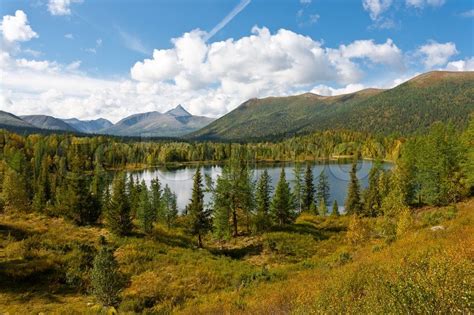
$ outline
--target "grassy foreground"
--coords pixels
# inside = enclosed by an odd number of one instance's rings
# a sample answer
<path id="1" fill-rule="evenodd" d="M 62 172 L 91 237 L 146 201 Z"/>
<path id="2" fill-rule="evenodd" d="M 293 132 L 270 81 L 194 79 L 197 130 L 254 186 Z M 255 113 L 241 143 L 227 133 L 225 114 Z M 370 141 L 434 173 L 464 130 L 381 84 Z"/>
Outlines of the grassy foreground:
<path id="1" fill-rule="evenodd" d="M 126 238 L 114 238 L 102 227 L 77 227 L 61 219 L 26 213 L 0 213 L 0 313 L 19 314 L 72 314 L 76 313 L 99 314 L 114 313 L 113 309 L 103 309 L 89 292 L 89 268 L 98 247 L 99 236 L 104 235 L 116 248 L 115 254 L 125 281 L 118 313 L 249 314 L 372 313 L 469 313 L 474 311 L 473 285 L 474 281 L 474 198 L 453 206 L 418 209 L 413 216 L 400 220 L 381 218 L 356 220 L 344 216 L 323 218 L 307 214 L 301 215 L 295 224 L 257 236 L 247 237 L 243 236 L 225 243 L 218 243 L 209 237 L 205 241 L 206 249 L 197 250 L 193 241 L 179 229 L 168 230 L 157 225 L 151 236 L 145 236 L 138 233 Z"/>

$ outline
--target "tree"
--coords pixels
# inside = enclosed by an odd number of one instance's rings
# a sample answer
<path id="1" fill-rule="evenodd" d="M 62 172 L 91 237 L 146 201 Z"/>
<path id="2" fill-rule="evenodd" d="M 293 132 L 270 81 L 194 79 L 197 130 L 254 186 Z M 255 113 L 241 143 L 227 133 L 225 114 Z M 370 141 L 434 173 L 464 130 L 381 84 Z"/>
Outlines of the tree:
<path id="1" fill-rule="evenodd" d="M 156 178 L 151 180 L 151 197 L 152 207 L 154 212 L 153 219 L 154 222 L 163 220 L 164 218 L 163 208 L 162 201 L 162 195 L 161 184 L 158 178 Z"/>
<path id="2" fill-rule="evenodd" d="M 203 247 L 202 238 L 211 228 L 210 211 L 204 209 L 204 197 L 202 180 L 202 176 L 200 171 L 200 167 L 198 167 L 194 176 L 193 188 L 192 195 L 188 208 L 190 219 L 190 230 L 192 235 L 197 236 L 198 242 L 198 247 L 201 248 Z"/>
<path id="3" fill-rule="evenodd" d="M 106 306 L 116 306 L 119 302 L 119 293 L 122 287 L 122 278 L 118 270 L 118 264 L 114 256 L 114 251 L 105 244 L 102 244 L 100 249 L 93 262 L 93 267 L 91 273 L 91 278 L 92 292 L 101 303 Z"/>
<path id="4" fill-rule="evenodd" d="M 348 191 L 348 193 L 345 204 L 346 213 L 350 215 L 352 214 L 361 215 L 363 210 L 360 195 L 360 188 L 359 181 L 356 174 L 357 170 L 357 163 L 358 162 L 354 161 L 351 168 L 350 177 L 350 181 Z"/>
<path id="5" fill-rule="evenodd" d="M 148 234 L 152 231 L 153 227 L 154 211 L 152 204 L 150 200 L 149 191 L 144 180 L 142 180 L 141 184 L 138 208 L 138 215 L 140 222 L 141 227 L 144 233 Z"/>
<path id="6" fill-rule="evenodd" d="M 49 161 L 48 156 L 45 155 L 42 159 L 38 177 L 32 205 L 36 211 L 41 211 L 45 209 L 46 204 L 50 201 L 52 193 L 51 192 L 51 188 L 49 176 Z"/>
<path id="7" fill-rule="evenodd" d="M 330 196 L 330 189 L 327 175 L 324 172 L 324 170 L 322 170 L 319 176 L 318 185 L 316 191 L 316 195 L 318 202 L 322 202 L 320 201 L 323 200 L 325 205 L 329 200 Z"/>
<path id="8" fill-rule="evenodd" d="M 290 187 L 287 181 L 284 168 L 282 168 L 279 181 L 276 187 L 274 196 L 272 200 L 271 214 L 275 223 L 281 226 L 292 222 L 294 214 L 293 213 L 293 197 L 291 193 Z"/>
<path id="9" fill-rule="evenodd" d="M 299 213 L 300 212 L 302 211 L 303 203 L 303 195 L 304 197 L 303 191 L 304 187 L 303 183 L 302 172 L 301 164 L 297 163 L 296 162 L 293 169 L 294 177 L 293 194 L 295 203 Z"/>
<path id="10" fill-rule="evenodd" d="M 177 199 L 176 194 L 174 194 L 171 190 L 168 185 L 166 185 L 163 191 L 162 200 L 163 208 L 163 212 L 168 229 L 170 229 L 174 224 L 178 215 L 177 203 Z"/>
<path id="11" fill-rule="evenodd" d="M 305 184 L 303 188 L 303 210 L 307 211 L 311 210 L 312 205 L 314 205 L 314 197 L 315 191 L 313 175 L 312 170 L 310 164 L 307 164 L 304 178 L 304 182 Z"/>
<path id="12" fill-rule="evenodd" d="M 112 194 L 108 209 L 106 215 L 106 222 L 108 227 L 111 232 L 117 235 L 122 236 L 130 233 L 132 229 L 131 211 L 126 190 L 126 176 L 123 172 L 116 175 L 112 184 Z"/>
<path id="13" fill-rule="evenodd" d="M 340 215 L 339 211 L 339 207 L 337 201 L 338 200 L 334 200 L 332 208 L 331 216 L 332 216 L 338 217 Z"/>
<path id="14" fill-rule="evenodd" d="M 320 215 L 324 217 L 325 215 L 326 217 L 328 213 L 328 209 L 325 201 L 322 197 L 319 201 L 319 211 Z"/>
<path id="15" fill-rule="evenodd" d="M 254 224 L 256 232 L 266 231 L 270 226 L 271 222 L 270 217 L 270 211 L 271 201 L 270 197 L 271 191 L 271 179 L 266 169 L 265 169 L 259 180 L 257 184 L 255 197 L 256 201 L 256 214 Z"/>
<path id="16" fill-rule="evenodd" d="M 381 210 L 382 197 L 379 191 L 380 183 L 380 175 L 382 171 L 380 163 L 376 162 L 369 172 L 368 186 L 366 190 L 365 190 L 363 194 L 364 198 L 364 214 L 370 217 L 374 217 L 379 215 Z"/>
<path id="17" fill-rule="evenodd" d="M 21 174 L 9 167 L 7 167 L 4 175 L 2 188 L 2 198 L 5 204 L 5 207 L 13 209 L 22 210 L 27 210 L 29 203 L 26 180 Z"/>

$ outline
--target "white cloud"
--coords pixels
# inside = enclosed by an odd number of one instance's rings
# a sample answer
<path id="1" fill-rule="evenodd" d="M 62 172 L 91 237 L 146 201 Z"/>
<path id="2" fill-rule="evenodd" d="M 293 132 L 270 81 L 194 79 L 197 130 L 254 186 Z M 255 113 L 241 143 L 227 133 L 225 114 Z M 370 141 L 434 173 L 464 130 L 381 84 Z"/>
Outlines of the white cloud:
<path id="1" fill-rule="evenodd" d="M 303 4 L 309 4 L 313 1 L 311 0 L 300 0 L 300 3 Z"/>
<path id="2" fill-rule="evenodd" d="M 406 5 L 409 7 L 423 8 L 427 6 L 439 7 L 440 6 L 444 5 L 445 1 L 446 0 L 406 0 Z"/>
<path id="3" fill-rule="evenodd" d="M 419 47 L 418 50 L 418 54 L 424 57 L 423 63 L 427 69 L 437 66 L 442 66 L 446 64 L 450 58 L 458 53 L 457 49 L 455 44 L 451 42 L 443 43 L 439 43 L 435 41 L 432 41 L 428 43 Z"/>
<path id="4" fill-rule="evenodd" d="M 82 0 L 49 0 L 47 6 L 50 13 L 50 14 L 59 16 L 60 15 L 69 15 L 71 14 L 71 10 L 70 8 L 71 4 L 76 3 L 82 3 Z"/>
<path id="5" fill-rule="evenodd" d="M 74 38 L 73 34 L 69 33 L 67 34 L 66 34 L 63 36 L 67 39 L 74 39 Z"/>
<path id="6" fill-rule="evenodd" d="M 364 84 L 360 84 L 356 83 L 358 84 L 350 84 L 342 88 L 333 88 L 329 86 L 325 85 L 318 85 L 314 87 L 311 91 L 311 92 L 319 95 L 328 96 L 332 96 L 336 95 L 347 94 L 359 91 L 365 88 Z"/>
<path id="7" fill-rule="evenodd" d="M 464 60 L 460 60 L 449 62 L 446 67 L 446 70 L 455 71 L 474 71 L 474 57 L 469 57 L 471 58 L 467 58 Z"/>
<path id="8" fill-rule="evenodd" d="M 461 16 L 466 18 L 470 18 L 474 17 L 474 9 L 473 9 L 466 11 L 460 14 Z"/>
<path id="9" fill-rule="evenodd" d="M 119 29 L 118 31 L 121 39 L 125 47 L 133 51 L 141 53 L 147 55 L 151 52 L 150 51 L 142 42 L 139 38 L 124 31 Z"/>
<path id="10" fill-rule="evenodd" d="M 241 0 L 237 6 L 233 8 L 231 12 L 220 21 L 210 32 L 205 35 L 205 41 L 207 41 L 220 31 L 223 28 L 231 21 L 243 10 L 250 4 L 251 0 Z"/>
<path id="11" fill-rule="evenodd" d="M 28 23 L 27 15 L 21 10 L 17 10 L 14 16 L 7 15 L 3 17 L 2 21 L 0 25 L 0 29 L 2 32 L 4 39 L 9 42 L 21 42 L 28 41 L 34 38 L 38 38 L 38 34 L 32 30 L 31 26 Z"/>
<path id="12" fill-rule="evenodd" d="M 369 12 L 371 19 L 375 21 L 379 19 L 382 13 L 383 13 L 389 9 L 392 4 L 392 0 L 363 0 L 362 4 L 364 9 Z"/>

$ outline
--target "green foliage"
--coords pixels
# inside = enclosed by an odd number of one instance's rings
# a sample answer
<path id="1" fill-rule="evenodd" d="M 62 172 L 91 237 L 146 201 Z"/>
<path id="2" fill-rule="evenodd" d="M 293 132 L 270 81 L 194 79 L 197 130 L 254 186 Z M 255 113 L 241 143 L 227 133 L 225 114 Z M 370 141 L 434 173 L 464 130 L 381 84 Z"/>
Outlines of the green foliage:
<path id="1" fill-rule="evenodd" d="M 330 188 L 327 175 L 325 174 L 324 170 L 320 172 L 318 183 L 316 190 L 316 197 L 318 201 L 319 205 L 320 203 L 320 206 L 322 201 L 325 205 L 329 200 L 330 196 Z"/>
<path id="2" fill-rule="evenodd" d="M 312 206 L 314 206 L 315 199 L 314 198 L 315 191 L 314 182 L 311 165 L 307 163 L 304 177 L 303 198 L 303 210 L 308 211 L 310 211 Z"/>
<path id="3" fill-rule="evenodd" d="M 198 240 L 198 247 L 203 247 L 202 238 L 211 228 L 211 215 L 210 211 L 204 209 L 204 194 L 203 189 L 202 178 L 200 168 L 197 168 L 194 178 L 193 188 L 192 195 L 188 208 L 190 221 L 190 231 L 192 235 L 197 236 Z"/>
<path id="4" fill-rule="evenodd" d="M 175 225 L 178 215 L 177 202 L 177 198 L 176 194 L 172 192 L 168 185 L 165 185 L 163 192 L 162 198 L 163 214 L 164 215 L 166 224 L 169 230 L 170 229 Z"/>
<path id="5" fill-rule="evenodd" d="M 380 182 L 380 175 L 383 171 L 379 162 L 376 162 L 372 168 L 369 173 L 368 188 L 363 192 L 364 208 L 364 215 L 368 216 L 373 217 L 377 216 L 381 214 L 381 209 L 383 196 L 379 190 Z"/>
<path id="6" fill-rule="evenodd" d="M 140 221 L 140 225 L 144 233 L 148 234 L 152 231 L 155 213 L 152 203 L 150 199 L 150 193 L 148 189 L 144 180 L 143 180 L 141 184 L 138 208 L 138 216 Z"/>
<path id="7" fill-rule="evenodd" d="M 339 211 L 339 207 L 337 201 L 338 200 L 334 200 L 331 213 L 331 216 L 338 217 L 340 215 Z"/>
<path id="8" fill-rule="evenodd" d="M 271 179 L 266 168 L 260 177 L 256 187 L 255 200 L 256 198 L 256 213 L 254 221 L 255 232 L 259 233 L 268 230 L 271 225 L 270 211 L 271 201 Z"/>
<path id="9" fill-rule="evenodd" d="M 117 235 L 122 236 L 129 234 L 132 230 L 132 226 L 131 211 L 128 196 L 126 192 L 126 175 L 122 173 L 116 175 L 113 182 L 112 187 L 112 193 L 111 198 L 106 214 L 106 222 L 107 226 L 111 232 Z"/>
<path id="10" fill-rule="evenodd" d="M 279 181 L 275 189 L 275 193 L 272 200 L 271 211 L 272 218 L 274 223 L 281 226 L 292 222 L 294 215 L 294 203 L 289 184 L 286 180 L 285 170 L 282 168 Z"/>
<path id="11" fill-rule="evenodd" d="M 361 215 L 363 211 L 363 207 L 360 195 L 360 186 L 359 181 L 357 177 L 357 162 L 353 162 L 350 175 L 350 181 L 348 190 L 348 194 L 346 198 L 345 205 L 346 213 L 350 215 L 352 214 Z"/>
<path id="12" fill-rule="evenodd" d="M 318 205 L 319 214 L 324 217 L 328 215 L 328 209 L 326 203 L 326 202 L 322 197 L 319 201 Z"/>
<path id="13" fill-rule="evenodd" d="M 106 306 L 116 306 L 119 302 L 119 292 L 123 285 L 123 280 L 121 275 L 118 270 L 118 265 L 114 255 L 114 251 L 106 245 L 104 244 L 94 259 L 93 264 L 93 268 L 91 272 L 91 281 L 92 291 L 100 303 Z"/>

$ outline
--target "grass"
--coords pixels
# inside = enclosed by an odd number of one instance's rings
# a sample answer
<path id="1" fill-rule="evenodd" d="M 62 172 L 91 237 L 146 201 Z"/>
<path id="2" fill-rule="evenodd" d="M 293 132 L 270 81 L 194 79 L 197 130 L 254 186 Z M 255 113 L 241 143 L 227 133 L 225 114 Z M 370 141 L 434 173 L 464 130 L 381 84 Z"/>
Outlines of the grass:
<path id="1" fill-rule="evenodd" d="M 347 216 L 323 218 L 303 213 L 295 223 L 257 236 L 243 236 L 223 244 L 207 236 L 205 249 L 197 249 L 193 241 L 181 230 L 156 226 L 151 236 L 144 236 L 138 232 L 127 238 L 114 238 L 101 227 L 77 227 L 61 219 L 26 213 L 0 214 L 0 313 L 27 314 L 101 314 L 111 310 L 103 309 L 88 292 L 88 275 L 91 262 L 98 247 L 99 236 L 104 235 L 116 248 L 115 255 L 127 283 L 121 294 L 122 301 L 117 311 L 124 313 L 240 314 L 283 313 L 305 314 L 318 313 L 468 313 L 473 311 L 474 255 L 474 229 L 473 224 L 474 198 L 450 207 L 417 209 L 410 227 L 397 235 L 395 223 L 382 218 L 361 220 L 355 224 Z M 361 234 L 360 230 L 364 230 L 364 237 L 353 243 L 349 236 Z M 433 231 L 432 226 L 443 226 Z"/>

